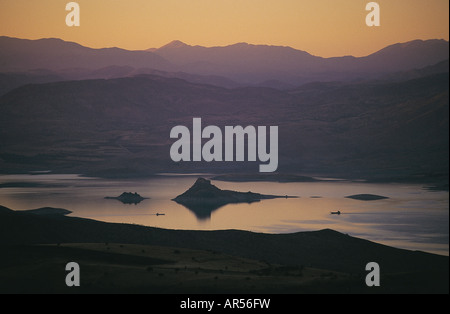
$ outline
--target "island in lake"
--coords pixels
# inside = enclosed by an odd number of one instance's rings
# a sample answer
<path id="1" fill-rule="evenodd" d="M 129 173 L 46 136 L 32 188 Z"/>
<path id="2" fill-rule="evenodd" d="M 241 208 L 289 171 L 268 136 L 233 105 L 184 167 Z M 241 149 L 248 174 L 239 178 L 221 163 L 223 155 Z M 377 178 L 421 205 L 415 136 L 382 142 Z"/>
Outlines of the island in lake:
<path id="1" fill-rule="evenodd" d="M 125 204 L 135 204 L 135 205 L 146 199 L 137 193 L 127 192 L 123 192 L 120 196 L 116 197 L 105 197 L 105 199 L 115 199 L 120 201 Z"/>
<path id="2" fill-rule="evenodd" d="M 346 198 L 357 199 L 355 200 L 371 201 L 375 200 L 388 199 L 388 197 L 378 195 L 368 194 L 358 194 L 356 195 L 346 196 Z"/>
<path id="3" fill-rule="evenodd" d="M 276 195 L 266 195 L 249 191 L 250 192 L 241 192 L 221 189 L 212 184 L 211 181 L 204 178 L 198 178 L 194 184 L 185 192 L 179 195 L 172 200 L 184 206 L 196 214 L 197 218 L 204 219 L 210 217 L 211 212 L 227 204 L 240 203 L 249 203 L 258 202 L 264 199 L 287 198 L 294 198 L 297 196 L 290 196 L 286 195 L 282 196 Z"/>

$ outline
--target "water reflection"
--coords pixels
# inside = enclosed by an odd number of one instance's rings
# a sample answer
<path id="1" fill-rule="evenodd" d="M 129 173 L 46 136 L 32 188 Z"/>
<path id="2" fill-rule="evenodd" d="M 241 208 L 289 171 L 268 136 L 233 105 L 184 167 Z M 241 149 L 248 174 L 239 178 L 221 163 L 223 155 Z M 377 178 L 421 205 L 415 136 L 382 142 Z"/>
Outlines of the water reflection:
<path id="1" fill-rule="evenodd" d="M 173 201 L 181 205 L 193 213 L 199 221 L 211 220 L 211 213 L 225 206 L 227 204 L 193 204 L 183 203 L 179 201 Z"/>
<path id="2" fill-rule="evenodd" d="M 133 193 L 129 192 L 123 192 L 120 196 L 116 197 L 110 197 L 108 196 L 104 198 L 107 199 L 114 199 L 119 201 L 125 204 L 131 205 L 132 204 L 136 205 L 146 199 L 146 198 L 143 197 L 136 192 Z"/>
<path id="3" fill-rule="evenodd" d="M 173 198 L 189 189 L 199 176 L 161 176 L 148 179 L 118 180 L 110 180 L 95 178 L 85 178 L 73 175 L 0 176 L 0 204 L 15 210 L 21 210 L 48 207 L 62 208 L 72 211 L 71 216 L 94 219 L 109 222 L 137 224 L 168 229 L 213 230 L 234 229 L 272 233 L 288 233 L 302 231 L 311 231 L 329 228 L 344 233 L 389 245 L 408 249 L 421 250 L 448 255 L 448 222 L 449 218 L 448 203 L 448 192 L 432 192 L 425 190 L 420 185 L 400 184 L 375 184 L 348 182 L 278 183 L 270 182 L 213 182 L 219 189 L 241 191 L 251 191 L 263 194 L 290 195 L 299 195 L 296 199 L 273 199 L 247 204 L 219 204 L 202 206 L 174 203 Z M 132 206 L 116 201 L 105 199 L 105 196 L 121 195 L 125 191 L 137 191 L 144 196 L 149 198 Z M 390 198 L 374 201 L 364 201 L 345 198 L 355 194 L 379 194 Z M 340 210 L 342 215 L 333 215 L 329 213 Z"/>

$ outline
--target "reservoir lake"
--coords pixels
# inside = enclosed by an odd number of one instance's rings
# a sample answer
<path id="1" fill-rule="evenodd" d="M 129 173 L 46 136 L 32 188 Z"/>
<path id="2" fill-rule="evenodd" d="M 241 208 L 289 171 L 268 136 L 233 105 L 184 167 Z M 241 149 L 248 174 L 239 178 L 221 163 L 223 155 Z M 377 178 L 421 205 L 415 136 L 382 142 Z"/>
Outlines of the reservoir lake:
<path id="1" fill-rule="evenodd" d="M 160 175 L 143 179 L 109 179 L 85 177 L 74 174 L 37 174 L 33 175 L 0 175 L 0 205 L 16 210 L 25 210 L 46 207 L 63 208 L 71 211 L 71 216 L 93 219 L 106 222 L 127 223 L 170 229 L 201 230 L 214 230 L 235 229 L 267 233 L 290 233 L 302 231 L 314 231 L 328 228 L 347 234 L 394 247 L 429 252 L 449 256 L 449 191 L 429 191 L 425 186 L 418 184 L 395 183 L 379 184 L 331 179 L 309 182 L 280 183 L 276 182 L 229 182 L 212 180 L 212 184 L 221 189 L 245 192 L 250 191 L 263 194 L 297 196 L 297 198 L 281 198 L 264 200 L 252 203 L 231 204 L 209 211 L 197 212 L 171 200 L 192 186 L 199 176 L 209 178 L 213 175 Z M 118 196 L 124 192 L 137 192 L 142 196 L 148 198 L 137 204 L 124 204 L 117 200 L 104 198 Z M 346 197 L 354 194 L 373 194 L 388 197 L 387 199 L 368 201 L 352 199 Z M 330 214 L 340 210 L 340 215 Z"/>

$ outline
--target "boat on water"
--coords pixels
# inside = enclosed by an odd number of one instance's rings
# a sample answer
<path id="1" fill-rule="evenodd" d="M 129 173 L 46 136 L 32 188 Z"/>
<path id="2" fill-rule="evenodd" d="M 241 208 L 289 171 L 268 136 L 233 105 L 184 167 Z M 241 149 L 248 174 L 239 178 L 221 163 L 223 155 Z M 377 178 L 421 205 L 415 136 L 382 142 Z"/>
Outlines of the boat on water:
<path id="1" fill-rule="evenodd" d="M 341 213 L 339 210 L 335 212 L 331 212 L 331 214 L 340 215 Z"/>

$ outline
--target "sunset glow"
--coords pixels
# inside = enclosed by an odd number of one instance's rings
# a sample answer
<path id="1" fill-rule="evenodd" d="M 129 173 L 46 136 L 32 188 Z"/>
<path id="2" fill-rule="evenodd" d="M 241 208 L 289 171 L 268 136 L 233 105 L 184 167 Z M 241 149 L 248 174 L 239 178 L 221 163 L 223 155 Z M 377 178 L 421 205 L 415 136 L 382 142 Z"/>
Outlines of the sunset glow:
<path id="1" fill-rule="evenodd" d="M 394 43 L 420 39 L 449 39 L 449 2 L 445 0 L 433 0 L 429 1 L 415 0 L 377 1 L 381 9 L 381 27 L 368 27 L 365 23 L 367 1 L 354 0 L 348 1 L 325 0 L 315 1 L 283 0 L 279 1 L 267 0 L 194 0 L 188 1 L 172 0 L 158 1 L 137 0 L 131 1 L 79 0 L 81 22 L 79 27 L 68 27 L 65 23 L 67 1 L 42 0 L 38 1 L 16 0 L 0 0 L 0 35 L 20 38 L 33 39 L 54 37 L 69 41 L 73 41 L 92 48 L 111 47 L 118 47 L 131 50 L 141 50 L 160 47 L 174 40 L 180 40 L 190 45 L 213 46 L 224 46 L 240 42 L 259 44 L 289 46 L 320 56 L 327 57 L 348 55 L 361 56 L 367 55 Z"/>

